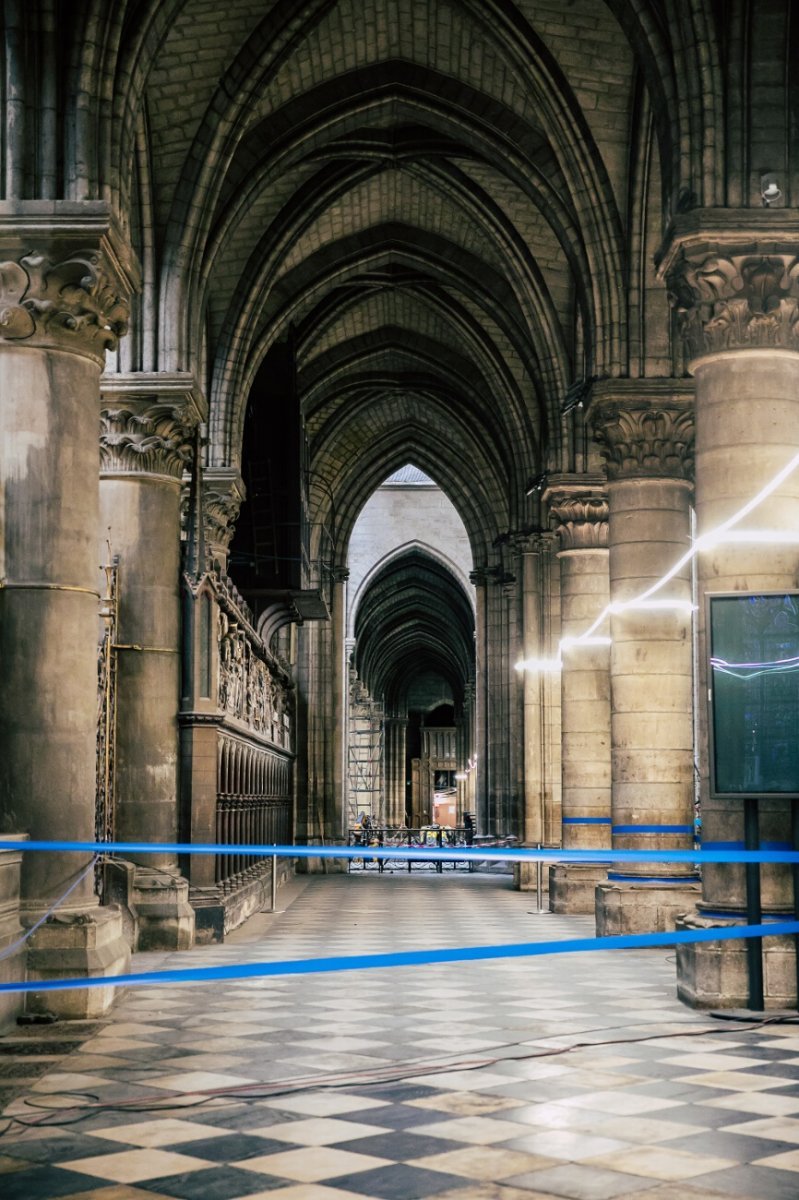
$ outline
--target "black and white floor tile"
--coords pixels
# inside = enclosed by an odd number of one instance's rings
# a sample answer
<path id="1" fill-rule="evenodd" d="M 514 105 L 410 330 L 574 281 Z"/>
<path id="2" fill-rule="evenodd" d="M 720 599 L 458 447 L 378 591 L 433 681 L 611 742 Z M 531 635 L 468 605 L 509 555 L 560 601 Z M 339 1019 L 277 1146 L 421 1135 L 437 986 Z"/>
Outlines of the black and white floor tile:
<path id="1" fill-rule="evenodd" d="M 723 1197 L 792 1200 L 799 1198 L 799 1024 L 770 1024 L 754 1030 L 689 1011 L 676 1001 L 671 955 L 657 950 L 581 954 L 127 990 L 108 1019 L 19 1029 L 0 1041 L 0 1130 L 0 1194 L 4 1200 L 420 1200 L 614 1200 L 719 1200 Z M 135 965 L 144 969 L 592 936 L 590 919 L 543 915 L 502 876 L 412 876 L 391 873 L 297 879 L 281 897 L 285 912 L 258 917 L 224 944 L 174 956 L 140 955 Z"/>

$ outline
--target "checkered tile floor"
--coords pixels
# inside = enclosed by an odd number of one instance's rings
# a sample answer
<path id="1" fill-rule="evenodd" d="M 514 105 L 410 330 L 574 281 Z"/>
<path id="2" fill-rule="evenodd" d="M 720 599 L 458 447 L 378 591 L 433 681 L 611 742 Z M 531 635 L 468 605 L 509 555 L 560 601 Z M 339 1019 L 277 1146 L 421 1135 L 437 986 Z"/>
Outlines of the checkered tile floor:
<path id="1" fill-rule="evenodd" d="M 799 1196 L 799 1025 L 770 1025 L 754 1032 L 685 1010 L 674 998 L 674 964 L 665 953 L 628 951 L 175 987 L 148 987 L 124 993 L 109 1020 L 20 1029 L 0 1042 L 0 1077 L 7 1116 L 17 1117 L 0 1139 L 0 1196 L 5 1200 L 326 1200 L 553 1200 L 639 1200 L 695 1200 L 718 1197 L 794 1200 Z M 281 896 L 286 912 L 258 917 L 224 945 L 175 956 L 141 955 L 137 969 L 591 935 L 589 919 L 534 915 L 534 905 L 502 876 L 412 876 L 396 874 L 298 879 Z"/>

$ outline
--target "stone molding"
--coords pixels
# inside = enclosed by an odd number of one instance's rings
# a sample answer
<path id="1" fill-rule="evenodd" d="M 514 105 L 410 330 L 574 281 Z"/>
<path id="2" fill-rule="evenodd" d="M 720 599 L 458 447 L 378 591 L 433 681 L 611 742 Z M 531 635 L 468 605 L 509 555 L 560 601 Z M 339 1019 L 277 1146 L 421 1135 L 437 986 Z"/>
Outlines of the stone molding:
<path id="1" fill-rule="evenodd" d="M 138 289 L 140 276 L 133 252 L 103 202 L 4 202 L 0 203 L 0 340 L 6 343 L 74 353 L 104 366 L 106 351 L 115 350 L 128 329 L 131 295 Z"/>
<path id="2" fill-rule="evenodd" d="M 695 435 L 693 405 L 694 383 L 674 380 L 652 381 L 621 381 L 596 389 L 589 410 L 589 420 L 605 462 L 609 481 L 649 478 L 665 478 L 691 481 L 693 477 Z M 660 385 L 653 388 L 647 385 L 654 382 Z"/>
<path id="3" fill-rule="evenodd" d="M 799 352 L 799 222 L 776 212 L 701 210 L 690 215 L 690 220 L 676 219 L 657 262 L 689 354 L 694 358 L 714 353 L 751 349 L 782 349 Z"/>
<path id="4" fill-rule="evenodd" d="M 585 550 L 606 549 L 608 545 L 608 503 L 604 479 L 587 475 L 562 478 L 552 477 L 542 499 L 548 507 L 554 530 L 559 536 L 561 550 Z"/>
<path id="5" fill-rule="evenodd" d="M 205 402 L 190 373 L 169 373 L 109 374 L 101 379 L 100 447 L 101 476 L 149 475 L 168 478 L 180 482 L 193 455 L 196 426 L 206 414 Z"/>

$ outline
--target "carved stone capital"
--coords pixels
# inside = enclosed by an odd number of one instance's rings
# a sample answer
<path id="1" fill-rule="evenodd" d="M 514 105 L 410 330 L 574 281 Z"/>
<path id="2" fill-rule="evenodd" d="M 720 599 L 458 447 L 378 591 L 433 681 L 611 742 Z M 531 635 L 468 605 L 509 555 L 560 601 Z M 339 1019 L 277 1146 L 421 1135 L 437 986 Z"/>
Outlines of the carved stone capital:
<path id="1" fill-rule="evenodd" d="M 144 474 L 169 477 L 179 481 L 186 465 L 191 459 L 193 427 L 185 422 L 183 412 L 168 405 L 154 404 L 145 409 L 117 408 L 100 410 L 100 441 L 101 475 Z"/>
<path id="2" fill-rule="evenodd" d="M 197 424 L 206 414 L 205 402 L 191 375 L 184 373 L 109 374 L 101 379 L 100 445 L 101 475 L 150 475 L 171 478 L 179 482 L 192 456 L 194 432 Z"/>
<path id="3" fill-rule="evenodd" d="M 470 582 L 477 587 L 484 586 L 490 581 L 491 577 L 488 567 L 482 566 L 476 568 L 469 573 Z"/>
<path id="4" fill-rule="evenodd" d="M 106 351 L 115 349 L 128 328 L 131 295 L 139 285 L 139 271 L 131 248 L 119 232 L 104 202 L 4 202 L 0 206 L 0 342 L 66 351 L 104 364 Z"/>
<path id="5" fill-rule="evenodd" d="M 541 549 L 541 530 L 534 529 L 525 531 L 515 532 L 510 535 L 509 542 L 513 554 L 518 556 L 539 553 Z"/>
<path id="6" fill-rule="evenodd" d="M 549 510 L 551 523 L 560 540 L 560 550 L 590 550 L 608 548 L 608 503 L 603 480 L 586 477 L 565 477 L 561 479 L 554 475 L 542 498 Z"/>
<path id="7" fill-rule="evenodd" d="M 659 256 L 659 271 L 666 284 L 669 301 L 676 312 L 683 340 L 691 357 L 733 350 L 775 348 L 799 351 L 799 223 L 784 213 L 716 210 L 698 211 L 674 223 L 666 247 Z"/>
<path id="8" fill-rule="evenodd" d="M 589 410 L 589 419 L 605 462 L 609 480 L 649 478 L 693 479 L 694 439 L 693 382 L 663 379 L 659 380 L 620 380 L 607 383 L 596 389 Z"/>

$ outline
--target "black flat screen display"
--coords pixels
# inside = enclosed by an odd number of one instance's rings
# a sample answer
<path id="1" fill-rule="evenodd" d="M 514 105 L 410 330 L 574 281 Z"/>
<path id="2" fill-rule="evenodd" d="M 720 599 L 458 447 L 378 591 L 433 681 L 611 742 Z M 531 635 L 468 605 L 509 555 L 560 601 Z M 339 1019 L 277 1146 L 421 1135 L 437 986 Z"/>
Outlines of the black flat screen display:
<path id="1" fill-rule="evenodd" d="M 714 796 L 799 796 L 799 593 L 722 595 L 708 597 L 710 661 L 711 763 L 711 786 Z"/>

